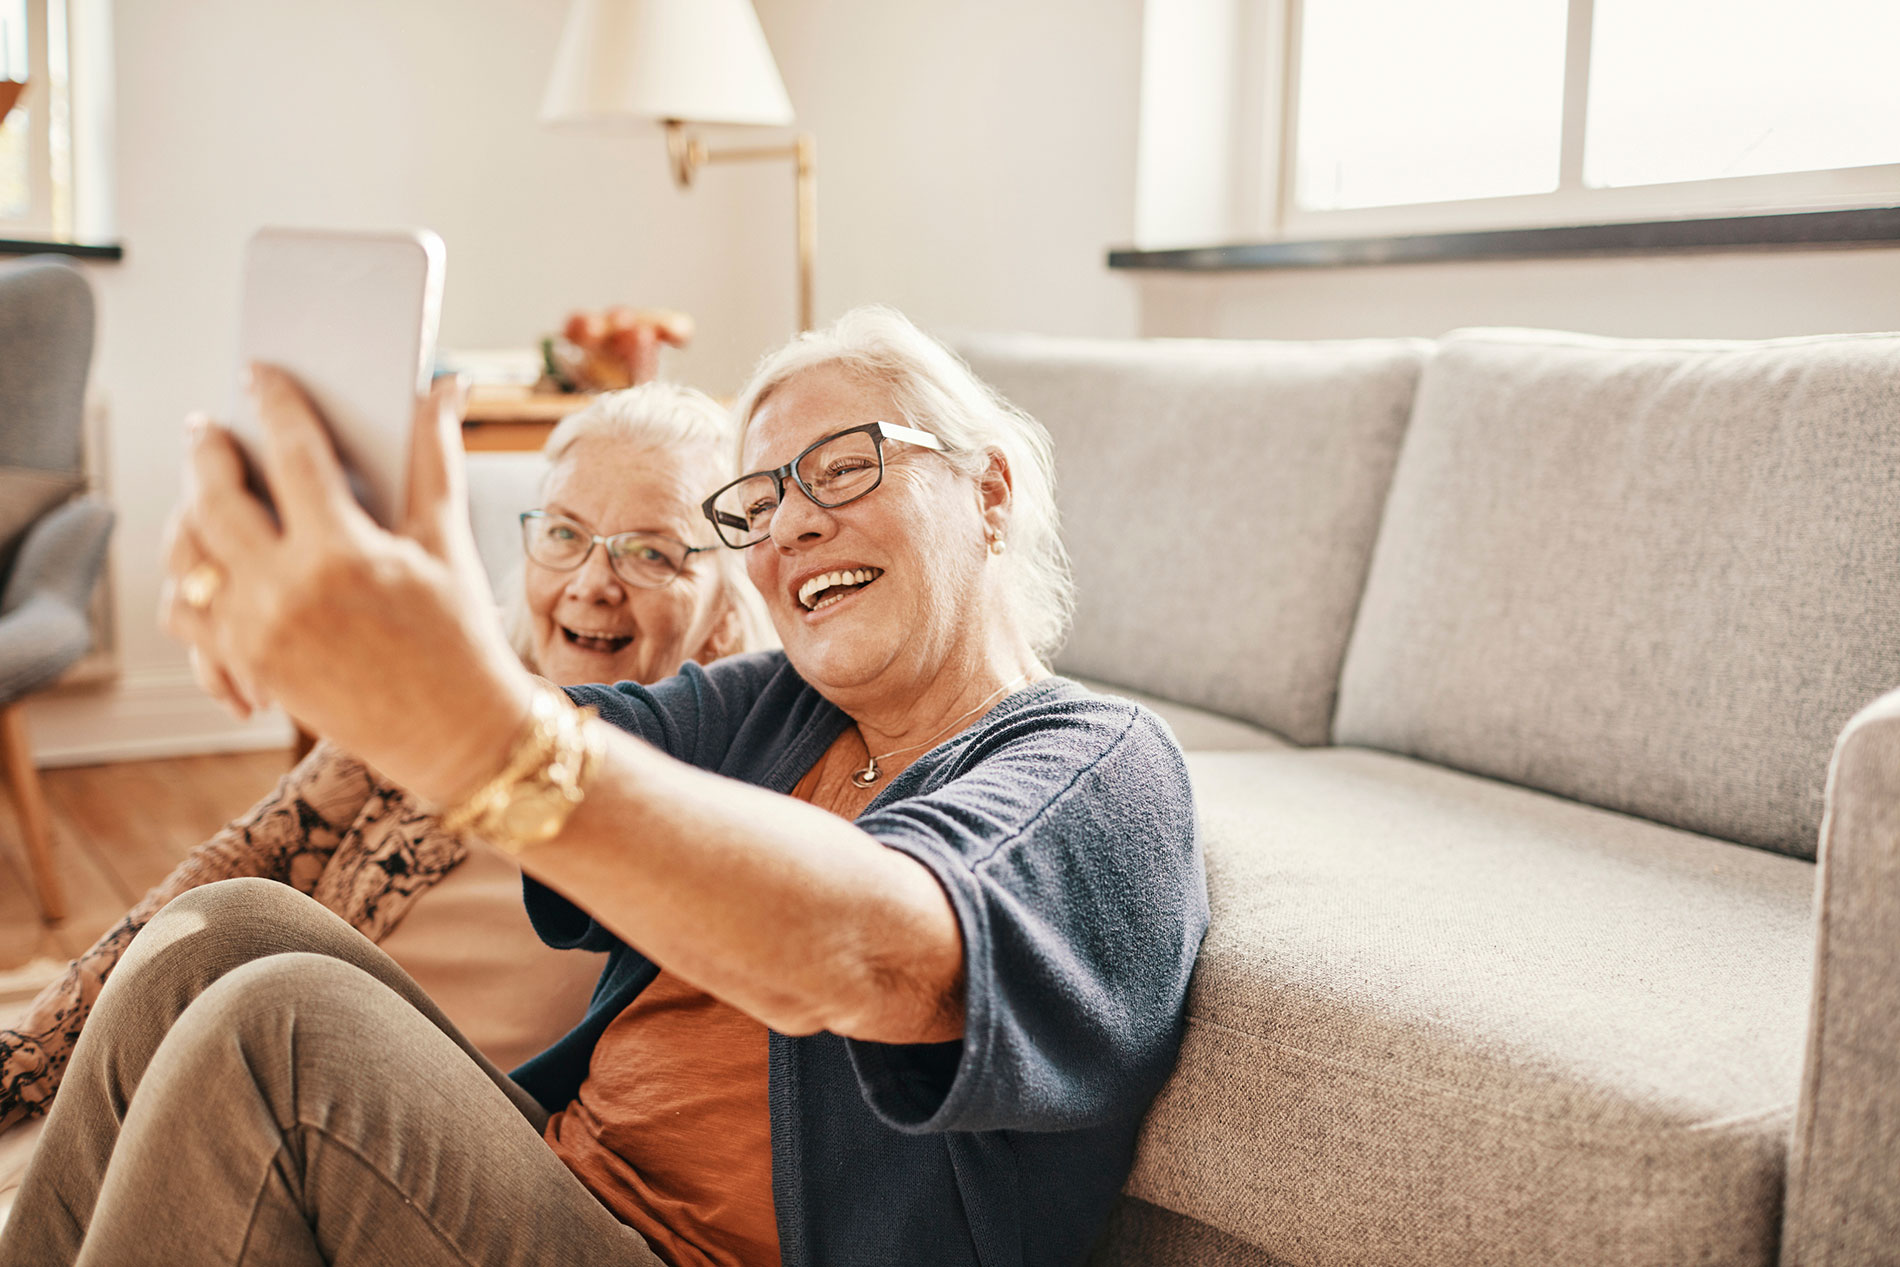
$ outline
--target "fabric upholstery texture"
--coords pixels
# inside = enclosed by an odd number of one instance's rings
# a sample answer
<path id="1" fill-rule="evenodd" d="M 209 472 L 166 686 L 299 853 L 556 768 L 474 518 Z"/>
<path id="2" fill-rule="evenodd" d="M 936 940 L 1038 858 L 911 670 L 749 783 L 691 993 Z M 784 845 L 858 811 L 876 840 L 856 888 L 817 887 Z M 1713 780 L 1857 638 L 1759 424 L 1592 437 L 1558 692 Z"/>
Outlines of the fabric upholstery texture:
<path id="1" fill-rule="evenodd" d="M 1895 1010 L 1896 983 L 1900 981 L 1900 692 L 1888 694 L 1857 716 L 1840 739 L 1831 773 L 1820 863 L 1817 955 L 1806 1064 L 1791 1150 L 1782 1262 L 1790 1267 L 1838 1267 L 1894 1260 L 1900 1248 L 1900 1010 Z"/>
<path id="2" fill-rule="evenodd" d="M 50 683 L 90 648 L 92 636 L 86 605 L 102 566 L 114 514 L 103 501 L 81 498 L 57 507 L 35 523 L 25 536 L 0 595 L 0 704 L 9 703 Z"/>
<path id="3" fill-rule="evenodd" d="M 1212 712 L 1121 686 L 1085 679 L 1075 679 L 1091 690 L 1128 699 L 1147 708 L 1163 720 L 1184 750 L 1285 750 L 1294 746 L 1268 730 Z"/>
<path id="4" fill-rule="evenodd" d="M 83 399 L 93 345 L 94 301 L 86 277 L 63 259 L 35 258 L 0 268 L 0 618 L 0 705 L 52 682 L 91 645 L 86 603 L 103 564 L 105 541 L 114 516 L 101 502 L 65 501 L 81 484 Z"/>
<path id="5" fill-rule="evenodd" d="M 1446 337 L 1423 374 L 1341 682 L 1334 736 L 1800 857 L 1813 857 L 1827 761 L 1836 733 L 1855 711 L 1900 681 L 1900 426 L 1900 336 L 1870 335 L 1739 343 L 1621 341 L 1532 331 L 1465 331 Z"/>
<path id="6" fill-rule="evenodd" d="M 45 471 L 32 468 L 0 465 L 0 576 L 4 576 L 28 527 L 41 516 L 82 488 L 85 480 L 76 472 Z"/>
<path id="7" fill-rule="evenodd" d="M 1338 342 L 1122 341 L 997 336 L 965 339 L 957 346 L 976 373 L 1048 427 L 1055 441 L 1059 505 L 1078 589 L 1075 630 L 1056 667 L 1243 719 L 1306 746 L 1327 742 L 1338 675 L 1420 366 L 1430 344 L 1405 339 Z"/>
<path id="8" fill-rule="evenodd" d="M 1112 1212 L 1108 1226 L 1087 1262 L 1087 1267 L 1288 1267 L 1265 1251 L 1190 1218 L 1132 1198 L 1123 1197 Z"/>
<path id="9" fill-rule="evenodd" d="M 94 299 L 83 273 L 63 259 L 43 255 L 0 267 L 0 463 L 51 471 L 77 472 L 81 467 L 83 397 L 94 340 Z"/>
<path id="10" fill-rule="evenodd" d="M 1128 1194 L 1203 1222 L 1291 1264 L 1662 1264 L 1774 1262 L 1787 1138 L 1796 1098 L 1811 949 L 1813 866 L 1382 753 L 1337 749 L 1315 752 L 1189 754 L 1209 872 L 1211 919 L 1189 1003 L 1189 1030 L 1175 1075 L 1149 1115 Z"/>

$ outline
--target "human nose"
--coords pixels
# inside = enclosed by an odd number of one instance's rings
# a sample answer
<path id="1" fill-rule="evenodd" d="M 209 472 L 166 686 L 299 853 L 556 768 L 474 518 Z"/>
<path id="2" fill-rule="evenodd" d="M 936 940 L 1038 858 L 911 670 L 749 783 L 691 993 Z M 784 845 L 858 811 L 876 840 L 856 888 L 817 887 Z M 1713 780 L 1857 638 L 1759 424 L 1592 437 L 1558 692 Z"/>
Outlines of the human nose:
<path id="1" fill-rule="evenodd" d="M 778 548 L 789 548 L 795 544 L 823 540 L 833 528 L 835 521 L 830 511 L 816 504 L 797 482 L 788 479 L 770 525 L 771 536 Z"/>
<path id="2" fill-rule="evenodd" d="M 567 586 L 569 591 L 579 597 L 611 602 L 620 601 L 625 592 L 625 583 L 612 568 L 606 544 L 599 540 L 594 540 L 580 563 L 570 574 Z"/>

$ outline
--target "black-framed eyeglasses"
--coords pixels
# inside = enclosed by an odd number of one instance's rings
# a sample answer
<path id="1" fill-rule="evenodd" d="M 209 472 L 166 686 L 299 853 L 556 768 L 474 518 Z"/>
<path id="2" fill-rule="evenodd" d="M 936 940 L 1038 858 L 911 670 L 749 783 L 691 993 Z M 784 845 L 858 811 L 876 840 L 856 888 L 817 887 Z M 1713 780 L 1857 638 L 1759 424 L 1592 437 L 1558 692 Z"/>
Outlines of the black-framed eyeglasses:
<path id="1" fill-rule="evenodd" d="M 593 533 L 587 527 L 571 519 L 543 510 L 530 510 L 520 515 L 524 551 L 534 562 L 557 571 L 572 571 L 582 566 L 596 545 L 604 546 L 610 568 L 621 580 L 640 588 L 662 588 L 679 576 L 690 556 L 717 548 L 689 546 L 663 535 L 641 532 L 626 532 L 605 536 Z"/>
<path id="2" fill-rule="evenodd" d="M 819 439 L 782 467 L 747 474 L 719 489 L 702 503 L 702 509 L 726 546 L 741 550 L 769 537 L 773 517 L 784 496 L 786 480 L 791 480 L 816 506 L 835 509 L 866 495 L 880 486 L 884 471 L 883 443 L 893 440 L 941 452 L 945 445 L 936 435 L 906 426 L 879 421 L 842 430 Z"/>

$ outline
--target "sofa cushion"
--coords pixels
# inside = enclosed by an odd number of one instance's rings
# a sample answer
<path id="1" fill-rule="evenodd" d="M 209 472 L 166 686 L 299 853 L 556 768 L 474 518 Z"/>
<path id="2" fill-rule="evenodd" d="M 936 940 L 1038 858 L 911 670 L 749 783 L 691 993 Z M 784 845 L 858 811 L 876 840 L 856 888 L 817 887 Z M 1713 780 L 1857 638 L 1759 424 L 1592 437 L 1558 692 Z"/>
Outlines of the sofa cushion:
<path id="1" fill-rule="evenodd" d="M 1181 1062 L 1146 1123 L 1128 1193 L 1257 1245 L 1288 1264 L 1661 1264 L 1774 1262 L 1785 1153 L 1802 1052 L 1810 961 L 1812 865 L 1376 752 L 1192 753 L 1188 757 L 1203 822 L 1212 918 L 1195 977 Z"/>
<path id="2" fill-rule="evenodd" d="M 43 470 L 0 464 L 0 580 L 4 578 L 12 563 L 20 543 L 33 523 L 55 506 L 67 500 L 85 484 L 84 476 L 75 472 Z"/>
<path id="3" fill-rule="evenodd" d="M 1263 750 L 1284 750 L 1294 746 L 1270 731 L 1223 715 L 1147 694 L 1124 686 L 1079 678 L 1078 683 L 1096 692 L 1121 697 L 1141 705 L 1157 715 L 1168 727 L 1181 747 L 1186 751 Z"/>
<path id="4" fill-rule="evenodd" d="M 1047 426 L 1055 440 L 1059 506 L 1079 592 L 1074 633 L 1057 662 L 1059 668 L 1248 720 L 1304 745 L 1326 743 L 1339 672 L 1419 367 L 1430 344 L 1416 340 L 1285 343 L 1228 341 L 1123 341 L 991 336 L 964 339 L 958 347 L 978 374 Z"/>
<path id="5" fill-rule="evenodd" d="M 1866 335 L 1740 343 L 1623 341 L 1528 331 L 1466 331 L 1447 337 L 1423 374 L 1343 676 L 1335 733 L 1339 742 L 1389 749 L 1732 840 L 1813 857 L 1827 763 L 1836 734 L 1857 709 L 1900 681 L 1900 425 L 1900 336 Z"/>

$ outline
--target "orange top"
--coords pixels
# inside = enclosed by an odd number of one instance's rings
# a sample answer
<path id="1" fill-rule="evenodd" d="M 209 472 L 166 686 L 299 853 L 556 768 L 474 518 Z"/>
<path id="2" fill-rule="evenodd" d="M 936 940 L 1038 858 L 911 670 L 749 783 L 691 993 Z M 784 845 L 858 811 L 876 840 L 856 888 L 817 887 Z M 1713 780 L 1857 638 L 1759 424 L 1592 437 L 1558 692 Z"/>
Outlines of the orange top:
<path id="1" fill-rule="evenodd" d="M 550 1118 L 544 1136 L 558 1157 L 622 1222 L 636 1229 L 671 1267 L 778 1267 L 780 1256 L 773 1201 L 766 1026 L 664 971 L 605 1029 L 590 1058 L 589 1072 L 574 1101 Z M 837 766 L 857 767 L 863 747 L 855 729 L 848 729 L 792 791 L 793 796 L 852 817 L 872 795 L 853 788 Z M 813 796 L 821 782 L 830 795 Z"/>

